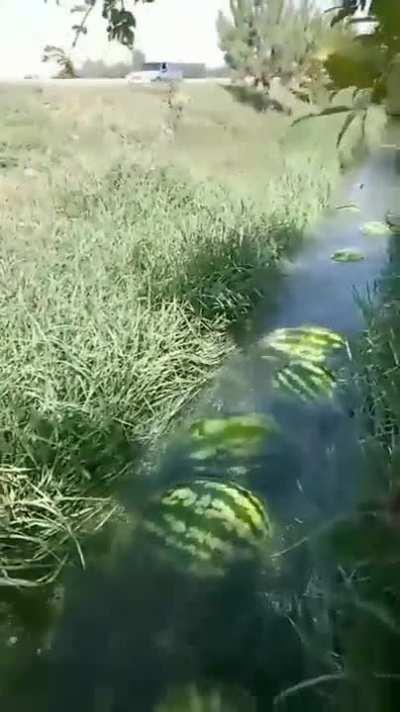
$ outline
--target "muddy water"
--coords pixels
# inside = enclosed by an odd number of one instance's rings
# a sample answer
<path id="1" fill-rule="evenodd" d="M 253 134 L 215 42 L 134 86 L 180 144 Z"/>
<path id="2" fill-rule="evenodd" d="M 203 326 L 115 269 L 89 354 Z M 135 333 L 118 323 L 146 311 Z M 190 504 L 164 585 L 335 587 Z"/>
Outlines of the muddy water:
<path id="1" fill-rule="evenodd" d="M 222 584 L 200 583 L 155 566 L 148 551 L 136 548 L 122 554 L 111 575 L 98 567 L 72 580 L 64 618 L 59 626 L 49 655 L 34 651 L 31 662 L 25 649 L 37 650 L 32 640 L 18 651 L 18 635 L 10 628 L 7 644 L 10 666 L 3 666 L 5 677 L 21 663 L 19 673 L 0 707 L 6 711 L 59 712 L 151 712 L 169 687 L 204 678 L 216 684 L 237 685 L 249 692 L 255 710 L 270 710 L 276 694 L 307 677 L 332 672 L 326 659 L 333 645 L 321 594 L 312 596 L 314 571 L 326 582 L 334 573 L 329 561 L 319 561 L 319 553 L 310 546 L 305 553 L 300 547 L 285 559 L 284 592 L 271 602 L 268 582 L 257 571 L 237 569 Z M 379 275 L 387 260 L 389 237 L 362 235 L 361 226 L 368 221 L 383 221 L 386 210 L 395 206 L 400 173 L 398 152 L 391 148 L 378 151 L 364 166 L 348 175 L 326 216 L 310 232 L 300 253 L 286 267 L 278 290 L 256 309 L 251 326 L 254 341 L 239 351 L 224 367 L 216 384 L 199 405 L 199 414 L 228 414 L 254 411 L 272 414 L 281 426 L 280 435 L 267 442 L 264 450 L 239 476 L 265 499 L 291 542 L 302 533 L 352 508 L 363 476 L 350 392 L 346 399 L 309 406 L 278 398 L 269 386 L 268 374 L 256 340 L 272 328 L 314 324 L 331 328 L 352 339 L 363 329 L 362 314 L 354 299 L 354 292 L 362 293 Z M 238 477 L 234 462 L 225 473 L 211 463 L 194 465 L 185 452 L 172 443 L 161 469 L 166 482 L 196 476 Z M 313 695 L 289 698 L 284 709 L 330 710 L 328 701 Z M 303 622 L 311 621 L 317 657 L 305 650 L 296 623 L 298 613 Z M 329 259 L 336 251 L 350 248 L 362 251 L 364 260 L 340 264 Z M 334 207 L 352 202 L 360 209 L 356 212 Z M 306 592 L 308 609 L 299 613 Z M 213 706 L 204 710 L 236 709 Z M 189 707 L 169 708 L 178 712 Z"/>

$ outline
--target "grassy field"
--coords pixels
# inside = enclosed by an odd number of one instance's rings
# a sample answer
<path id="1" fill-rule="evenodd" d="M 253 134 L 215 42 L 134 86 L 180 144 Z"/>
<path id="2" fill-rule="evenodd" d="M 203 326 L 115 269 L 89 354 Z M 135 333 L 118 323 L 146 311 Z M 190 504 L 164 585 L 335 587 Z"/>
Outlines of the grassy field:
<path id="1" fill-rule="evenodd" d="M 311 151 L 303 128 L 289 152 L 285 146 L 289 120 L 279 113 L 256 113 L 251 107 L 236 102 L 226 89 L 214 85 L 185 88 L 184 109 L 173 134 L 165 91 L 127 87 L 102 92 L 61 87 L 39 90 L 2 88 L 0 95 L 0 234 L 1 389 L 0 558 L 0 585 L 39 583 L 56 575 L 71 552 L 82 558 L 80 538 L 99 527 L 113 513 L 112 482 L 133 473 L 142 449 L 154 444 L 184 407 L 213 378 L 225 355 L 235 347 L 229 334 L 232 323 L 246 314 L 260 295 L 260 272 L 265 283 L 270 268 L 325 206 L 338 175 L 333 133 L 324 129 L 324 140 Z"/>

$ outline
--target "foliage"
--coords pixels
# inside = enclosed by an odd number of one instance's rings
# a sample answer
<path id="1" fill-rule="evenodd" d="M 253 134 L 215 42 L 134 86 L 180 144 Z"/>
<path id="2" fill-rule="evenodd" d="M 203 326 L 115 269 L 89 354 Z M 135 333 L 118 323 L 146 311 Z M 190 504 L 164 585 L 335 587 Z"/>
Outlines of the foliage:
<path id="1" fill-rule="evenodd" d="M 333 17 L 331 24 L 335 25 L 341 22 L 350 23 L 357 27 L 358 32 L 355 41 L 339 52 L 333 54 L 329 57 L 326 65 L 329 73 L 337 86 L 345 86 L 354 85 L 360 88 L 365 87 L 370 87 L 372 91 L 372 97 L 374 101 L 381 101 L 386 93 L 386 84 L 392 65 L 400 51 L 400 7 L 399 3 L 386 0 L 372 0 L 369 6 L 369 15 L 365 15 L 367 4 L 366 0 L 343 0 L 339 9 Z M 360 11 L 365 12 L 360 17 Z"/>
<path id="2" fill-rule="evenodd" d="M 56 78 L 64 79 L 77 78 L 78 74 L 71 58 L 62 48 L 50 45 L 46 45 L 44 49 L 42 60 L 44 62 L 54 62 L 61 68 Z"/>
<path id="3" fill-rule="evenodd" d="M 362 398 L 363 409 L 360 413 L 361 420 L 366 430 L 384 447 L 388 463 L 396 463 L 400 450 L 400 382 L 398 365 L 400 352 L 399 327 L 400 322 L 398 269 L 400 261 L 399 245 L 395 235 L 389 243 L 389 264 L 372 290 L 363 298 L 359 300 L 367 328 L 355 355 L 355 364 L 357 368 L 357 379 Z"/>
<path id="4" fill-rule="evenodd" d="M 176 169 L 161 169 L 161 159 L 178 162 L 176 146 L 162 156 L 158 142 L 153 153 L 138 149 L 138 141 L 156 140 L 162 118 L 162 96 L 142 91 L 108 95 L 65 94 L 2 98 L 1 124 L 5 143 L 18 162 L 2 176 L 1 265 L 0 310 L 3 327 L 0 356 L 3 407 L 0 416 L 0 478 L 8 521 L 0 543 L 2 576 L 14 585 L 18 578 L 33 584 L 57 573 L 66 556 L 80 559 L 80 543 L 116 511 L 109 494 L 111 486 L 137 473 L 137 461 L 146 447 L 156 447 L 182 409 L 208 382 L 233 344 L 227 333 L 237 320 L 243 319 L 277 274 L 277 261 L 327 203 L 337 174 L 324 150 L 324 160 L 296 159 L 277 169 L 260 158 L 259 135 L 265 128 L 257 115 L 233 103 L 222 87 L 187 88 L 194 104 L 189 111 L 194 133 L 177 147 L 184 150 L 186 171 L 199 167 L 199 137 L 208 180 L 200 185 Z M 249 156 L 253 133 L 257 178 L 253 184 L 231 181 L 231 133 L 210 122 L 210 100 L 216 102 L 218 120 L 229 121 L 245 145 L 244 158 L 236 157 L 238 169 Z M 267 122 L 267 156 L 277 149 L 273 122 Z M 21 171 L 28 161 L 38 170 L 34 181 L 25 179 Z M 217 184 L 215 176 L 222 163 L 226 182 L 232 188 Z M 262 201 L 256 200 L 259 181 L 262 186 Z"/>
<path id="5" fill-rule="evenodd" d="M 93 60 L 87 59 L 79 69 L 79 76 L 85 78 L 124 78 L 132 71 L 140 71 L 145 60 L 145 56 L 142 51 L 134 49 L 132 55 L 132 63 L 122 61 L 112 64 L 108 64 L 101 60 Z"/>
<path id="6" fill-rule="evenodd" d="M 386 223 L 378 221 L 369 221 L 362 226 L 361 230 L 364 235 L 375 236 L 386 236 L 386 237 L 391 235 L 391 231 L 389 227 Z"/>
<path id="7" fill-rule="evenodd" d="M 101 5 L 102 9 L 102 15 L 107 24 L 107 32 L 109 40 L 115 40 L 132 49 L 134 42 L 136 22 L 132 9 L 127 9 L 124 0 L 84 0 L 83 4 L 79 3 L 72 8 L 71 13 L 81 14 L 82 18 L 80 22 L 74 24 L 72 28 L 75 32 L 74 47 L 82 34 L 87 34 L 87 22 L 92 11 L 97 5 Z M 128 6 L 134 7 L 140 0 L 132 0 L 128 0 Z M 153 0 L 141 0 L 142 2 L 153 2 Z M 60 0 L 55 0 L 56 4 L 60 4 Z M 49 0 L 43 0 L 47 3 Z"/>
<path id="8" fill-rule="evenodd" d="M 232 21 L 220 11 L 217 22 L 217 26 L 221 48 L 225 53 L 226 62 L 242 75 L 251 75 L 256 83 L 268 86 L 272 76 L 279 76 L 288 81 L 295 76 L 298 80 L 313 72 L 318 72 L 320 64 L 316 58 L 317 50 L 325 42 L 328 25 L 321 14 L 310 0 L 302 0 L 299 7 L 290 0 L 230 0 Z"/>
<path id="9" fill-rule="evenodd" d="M 132 70 L 135 71 L 141 71 L 146 60 L 145 53 L 142 51 L 138 49 L 134 49 L 132 55 Z"/>
<path id="10" fill-rule="evenodd" d="M 366 10 L 367 5 L 366 0 L 342 0 L 341 6 L 333 8 L 336 12 L 331 21 L 331 28 L 342 26 L 345 30 L 357 27 L 359 32 L 355 33 L 345 31 L 332 42 L 328 41 L 326 50 L 321 57 L 326 74 L 323 77 L 323 86 L 320 95 L 322 102 L 318 100 L 320 111 L 303 117 L 299 120 L 317 115 L 324 116 L 336 113 L 343 114 L 343 123 L 337 136 L 337 148 L 342 151 L 342 142 L 352 141 L 354 147 L 350 154 L 372 147 L 381 136 L 385 123 L 385 113 L 376 109 L 374 105 L 381 102 L 386 95 L 388 79 L 393 68 L 399 50 L 400 22 L 400 5 L 385 1 L 373 0 L 370 6 L 370 15 L 361 17 L 356 13 Z M 341 106 L 334 100 L 337 92 L 345 89 L 352 90 L 352 98 Z M 362 27 L 367 27 L 367 31 L 363 32 Z M 345 164 L 348 159 L 342 160 Z"/>
<path id="11" fill-rule="evenodd" d="M 221 78 L 230 77 L 232 72 L 231 73 L 231 68 L 224 63 L 224 64 L 218 67 L 206 67 L 205 72 L 207 78 Z"/>
<path id="12" fill-rule="evenodd" d="M 359 406 L 356 412 L 360 436 L 360 449 L 363 455 L 363 467 L 358 506 L 350 521 L 337 523 L 328 539 L 328 547 L 321 552 L 322 556 L 333 557 L 342 573 L 339 589 L 334 590 L 331 600 L 335 610 L 335 631 L 343 657 L 343 668 L 349 679 L 348 689 L 340 694 L 343 709 L 362 709 L 397 711 L 398 665 L 400 646 L 399 627 L 400 613 L 398 556 L 400 541 L 400 481 L 399 477 L 400 449 L 400 356 L 399 245 L 394 237 L 389 246 L 390 261 L 374 288 L 358 301 L 365 320 L 366 330 L 352 346 L 353 363 L 351 377 L 358 390 Z M 371 643 L 364 646 L 367 635 Z"/>
<path id="13" fill-rule="evenodd" d="M 345 211 L 351 213 L 359 214 L 361 211 L 360 207 L 355 203 L 353 202 L 347 202 L 349 203 L 342 204 L 335 206 L 335 209 L 339 211 Z"/>
<path id="14" fill-rule="evenodd" d="M 168 136 L 173 137 L 175 136 L 182 121 L 185 109 L 190 103 L 190 97 L 180 89 L 178 83 L 174 82 L 170 82 L 168 88 L 166 99 L 167 113 L 167 117 L 165 127 Z"/>
<path id="15" fill-rule="evenodd" d="M 56 246 L 38 260 L 33 272 L 10 273 L 9 288 L 3 287 L 4 325 L 1 353 L 3 399 L 9 405 L 1 413 L 4 515 L 8 522 L 1 543 L 2 568 L 12 581 L 25 576 L 32 566 L 34 580 L 55 573 L 63 560 L 59 552 L 79 553 L 76 542 L 112 511 L 112 503 L 99 499 L 110 481 L 131 474 L 141 445 L 153 443 L 182 408 L 214 372 L 230 345 L 225 336 L 228 321 L 247 311 L 259 293 L 252 282 L 251 274 L 273 262 L 286 243 L 274 244 L 273 233 L 268 238 L 268 216 L 255 213 L 251 203 L 236 205 L 224 190 L 197 188 L 162 171 L 143 172 L 135 167 L 119 167 L 100 180 L 88 175 L 87 181 L 53 197 L 59 214 Z M 9 553 L 8 541 L 19 542 Z M 15 289 L 22 299 L 12 299 Z M 15 500 L 22 502 L 18 509 L 12 505 Z M 36 512 L 36 500 L 42 503 Z"/>
<path id="16" fill-rule="evenodd" d="M 344 117 L 336 137 L 336 145 L 342 166 L 351 163 L 353 159 L 366 151 L 375 147 L 381 139 L 382 133 L 386 123 L 386 116 L 384 111 L 381 107 L 371 104 L 372 96 L 371 91 L 367 89 L 359 89 L 353 87 L 339 91 L 334 91 L 326 94 L 325 101 L 319 111 L 304 115 L 294 120 L 293 124 L 318 117 L 338 115 Z"/>
<path id="17" fill-rule="evenodd" d="M 254 712 L 255 708 L 255 703 L 250 695 L 237 687 L 224 689 L 219 687 L 201 686 L 194 684 L 184 687 L 174 688 L 168 691 L 166 698 L 158 705 L 155 712 Z"/>
<path id="18" fill-rule="evenodd" d="M 132 66 L 125 62 L 120 62 L 110 65 L 101 60 L 93 60 L 87 59 L 79 69 L 79 76 L 83 78 L 124 78 L 132 70 Z"/>

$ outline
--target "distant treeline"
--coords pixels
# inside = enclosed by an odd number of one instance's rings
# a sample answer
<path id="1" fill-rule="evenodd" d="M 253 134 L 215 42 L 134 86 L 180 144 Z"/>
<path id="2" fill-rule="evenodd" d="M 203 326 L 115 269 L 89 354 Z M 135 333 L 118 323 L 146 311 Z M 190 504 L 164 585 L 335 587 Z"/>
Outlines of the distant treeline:
<path id="1" fill-rule="evenodd" d="M 133 62 L 119 62 L 112 64 L 108 64 L 101 60 L 86 60 L 77 72 L 79 77 L 92 79 L 107 78 L 114 79 L 123 78 L 133 71 L 140 71 L 145 63 L 145 55 L 137 49 L 134 53 Z M 215 68 L 207 68 L 204 64 L 196 63 L 184 63 L 177 65 L 183 70 L 184 78 L 191 78 L 224 77 L 230 75 L 230 69 L 225 65 Z"/>
<path id="2" fill-rule="evenodd" d="M 101 60 L 92 61 L 94 60 L 87 59 L 79 69 L 78 72 L 79 77 L 92 79 L 101 78 L 122 78 L 131 72 L 141 70 L 145 61 L 145 54 L 139 50 L 134 50 L 132 54 L 132 61 L 122 61 L 112 64 L 108 64 Z"/>

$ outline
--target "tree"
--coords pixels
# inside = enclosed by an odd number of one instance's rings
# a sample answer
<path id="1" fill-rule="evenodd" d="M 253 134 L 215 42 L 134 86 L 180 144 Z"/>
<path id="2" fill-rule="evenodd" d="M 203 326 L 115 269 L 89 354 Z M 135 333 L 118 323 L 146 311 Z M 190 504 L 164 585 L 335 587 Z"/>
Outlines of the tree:
<path id="1" fill-rule="evenodd" d="M 135 33 L 136 21 L 132 9 L 139 2 L 152 2 L 155 0 L 84 0 L 79 4 L 75 5 L 71 10 L 72 13 L 81 14 L 81 21 L 76 23 L 72 27 L 75 33 L 73 47 L 75 46 L 79 38 L 83 34 L 87 34 L 87 22 L 91 14 L 96 6 L 102 5 L 102 15 L 107 23 L 107 32 L 109 40 L 115 39 L 130 48 L 133 48 Z M 61 0 L 54 0 L 58 6 Z M 46 4 L 49 0 L 44 0 Z"/>
<path id="2" fill-rule="evenodd" d="M 107 31 L 109 40 L 115 39 L 125 46 L 133 49 L 134 39 L 135 18 L 131 10 L 126 10 L 124 0 L 100 0 L 102 4 L 102 16 L 108 22 Z M 44 48 L 43 57 L 43 62 L 54 61 L 61 67 L 56 78 L 76 78 L 78 75 L 69 52 L 60 47 L 48 45 Z M 87 24 L 91 14 L 97 5 L 99 0 L 84 0 L 81 4 L 74 5 L 71 9 L 72 14 L 80 15 L 80 20 L 72 25 L 74 36 L 71 47 L 71 52 L 75 48 L 81 35 L 86 35 L 88 31 Z M 133 50 L 133 64 L 137 63 L 137 67 L 125 65 L 115 68 L 114 76 L 124 76 L 133 68 L 141 68 L 145 56 L 138 50 Z M 90 67 L 84 67 L 85 71 L 94 69 L 95 72 L 101 71 L 102 67 Z M 140 0 L 127 0 L 132 6 L 137 4 Z M 143 2 L 153 2 L 153 0 L 141 0 Z M 54 0 L 58 6 L 61 0 Z M 46 4 L 48 0 L 43 0 Z"/>
<path id="3" fill-rule="evenodd" d="M 328 22 L 317 9 L 311 0 L 301 0 L 300 5 L 291 0 L 230 0 L 232 20 L 220 12 L 217 21 L 217 29 L 220 41 L 220 47 L 224 51 L 227 64 L 241 75 L 251 75 L 256 83 L 267 87 L 272 76 L 278 76 L 287 81 L 294 77 L 306 75 L 315 59 L 318 49 L 325 40 L 328 29 Z"/>
<path id="4" fill-rule="evenodd" d="M 135 71 L 141 71 L 145 62 L 146 58 L 144 52 L 138 49 L 134 49 L 132 55 L 132 70 Z"/>
<path id="5" fill-rule="evenodd" d="M 79 76 L 82 78 L 94 78 L 92 79 L 107 78 L 111 79 L 124 78 L 130 72 L 132 68 L 130 64 L 125 62 L 119 62 L 112 64 L 108 64 L 101 60 L 93 60 L 87 59 L 82 65 L 79 70 Z"/>
<path id="6" fill-rule="evenodd" d="M 134 50 L 132 54 L 132 62 L 126 62 L 122 61 L 111 64 L 106 63 L 102 60 L 93 60 L 87 59 L 79 69 L 79 76 L 83 78 L 108 78 L 112 79 L 119 78 L 124 78 L 132 71 L 141 71 L 145 58 L 144 53 L 138 50 Z"/>

